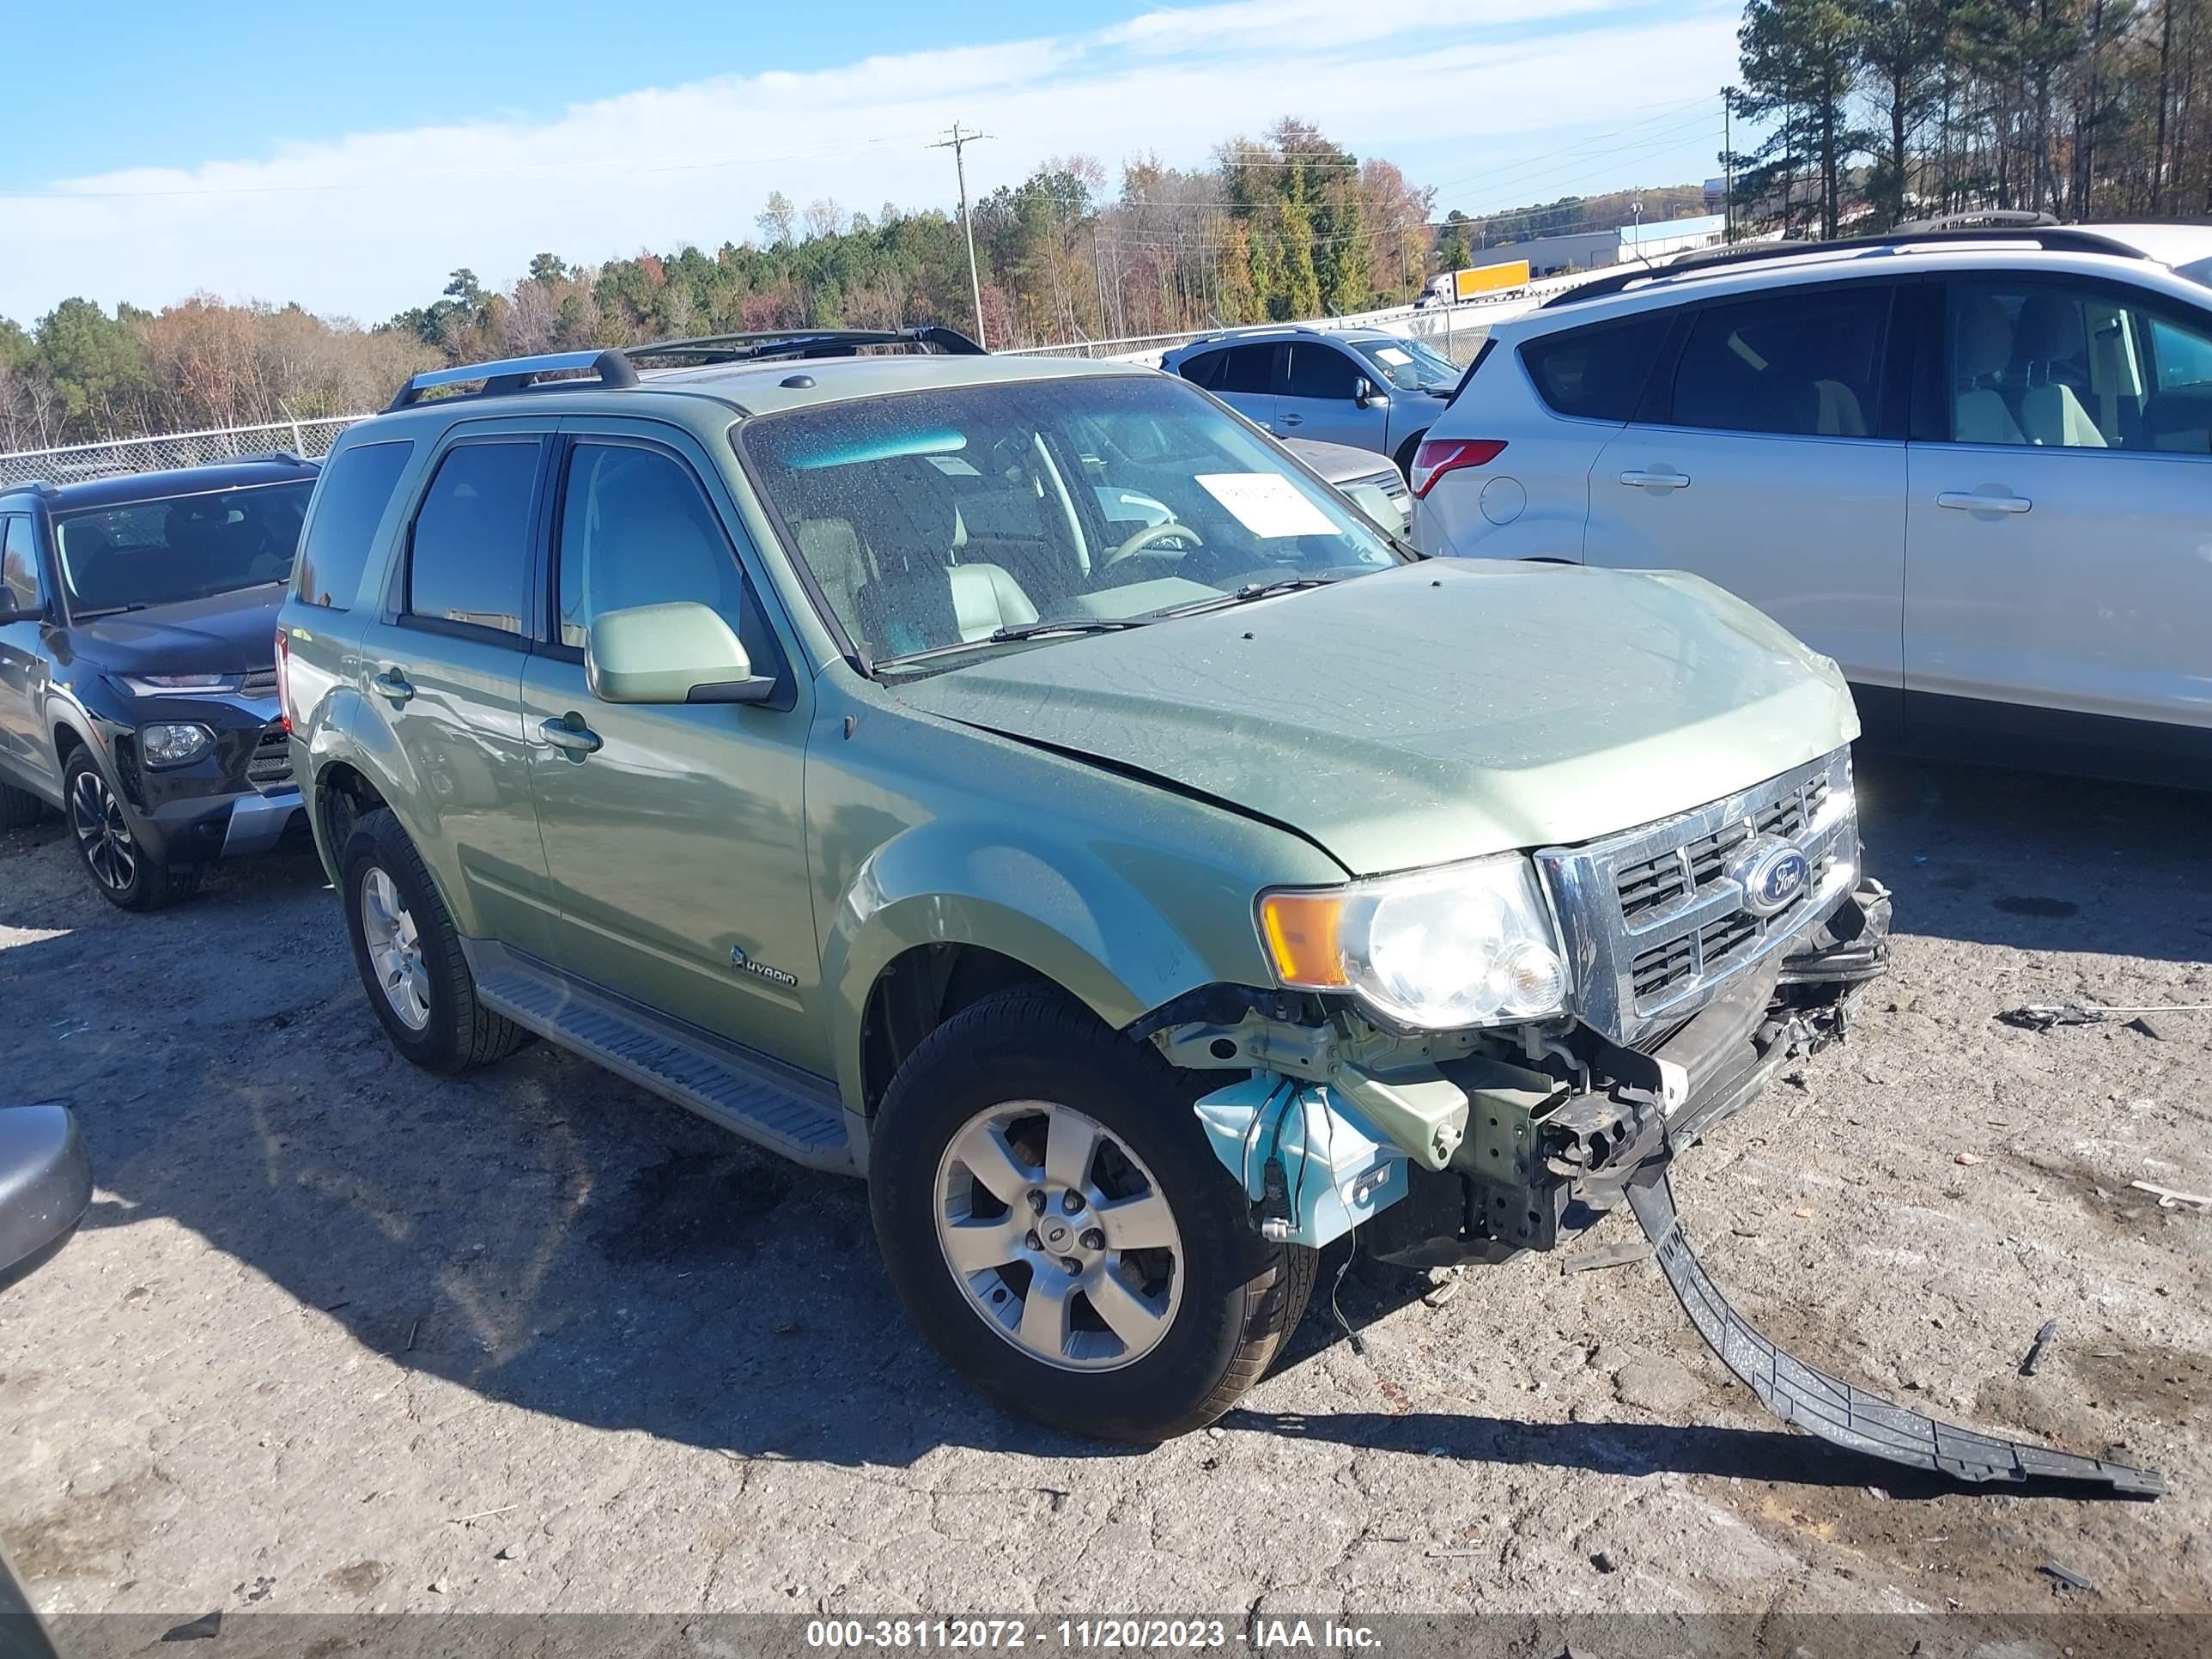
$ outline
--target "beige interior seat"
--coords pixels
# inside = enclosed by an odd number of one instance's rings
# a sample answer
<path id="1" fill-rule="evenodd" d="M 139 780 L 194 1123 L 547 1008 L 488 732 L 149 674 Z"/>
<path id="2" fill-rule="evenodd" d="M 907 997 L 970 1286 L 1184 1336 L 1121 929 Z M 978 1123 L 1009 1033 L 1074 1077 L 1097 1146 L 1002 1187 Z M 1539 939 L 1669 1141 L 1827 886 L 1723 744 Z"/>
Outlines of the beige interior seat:
<path id="1" fill-rule="evenodd" d="M 2002 304 L 1990 294 L 1969 294 L 1958 311 L 1955 324 L 1953 437 L 1959 442 L 2016 445 L 2027 441 L 2003 394 L 1984 382 L 2002 374 L 2011 361 L 2014 330 Z"/>

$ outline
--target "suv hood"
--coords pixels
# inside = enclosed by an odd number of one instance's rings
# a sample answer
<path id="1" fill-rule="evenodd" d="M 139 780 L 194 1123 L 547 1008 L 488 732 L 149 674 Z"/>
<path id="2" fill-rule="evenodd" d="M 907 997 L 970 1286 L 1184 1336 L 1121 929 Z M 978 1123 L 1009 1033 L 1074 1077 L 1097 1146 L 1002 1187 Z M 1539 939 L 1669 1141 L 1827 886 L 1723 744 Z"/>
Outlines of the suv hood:
<path id="1" fill-rule="evenodd" d="M 280 583 L 95 618 L 72 625 L 68 633 L 74 655 L 111 672 L 134 674 L 191 673 L 240 673 L 274 666 L 276 617 L 285 590 Z"/>
<path id="2" fill-rule="evenodd" d="M 937 715 L 1137 773 L 1297 831 L 1358 876 L 1601 836 L 1698 806 L 1830 751 L 1857 735 L 1856 715 L 1841 673 L 1759 612 L 1701 579 L 1680 573 L 1623 573 L 1532 563 L 1437 560 L 1155 626 L 1038 646 L 897 687 L 902 702 Z"/>

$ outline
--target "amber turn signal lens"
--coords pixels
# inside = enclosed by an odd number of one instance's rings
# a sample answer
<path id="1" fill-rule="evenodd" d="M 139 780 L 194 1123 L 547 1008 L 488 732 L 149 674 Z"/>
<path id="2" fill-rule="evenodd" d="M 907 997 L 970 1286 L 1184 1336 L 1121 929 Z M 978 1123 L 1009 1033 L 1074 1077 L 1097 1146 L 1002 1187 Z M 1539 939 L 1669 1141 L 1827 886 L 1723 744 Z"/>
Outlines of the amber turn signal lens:
<path id="1" fill-rule="evenodd" d="M 1288 988 L 1323 988 L 1343 987 L 1348 982 L 1341 949 L 1340 926 L 1344 901 L 1341 893 L 1279 892 L 1265 896 L 1261 903 L 1261 929 L 1280 982 Z"/>

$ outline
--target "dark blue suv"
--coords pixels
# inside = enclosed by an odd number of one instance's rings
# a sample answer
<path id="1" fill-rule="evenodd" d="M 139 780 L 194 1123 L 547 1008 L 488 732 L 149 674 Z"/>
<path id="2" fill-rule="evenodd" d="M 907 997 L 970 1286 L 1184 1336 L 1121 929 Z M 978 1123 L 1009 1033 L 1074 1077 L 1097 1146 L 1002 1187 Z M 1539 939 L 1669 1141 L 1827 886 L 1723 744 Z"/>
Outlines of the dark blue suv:
<path id="1" fill-rule="evenodd" d="M 213 860 L 266 849 L 301 817 L 286 731 L 280 718 L 274 642 L 277 607 L 289 578 L 318 466 L 292 455 L 275 455 L 185 470 L 0 490 L 0 829 L 27 825 L 48 806 L 62 811 L 87 872 L 104 896 L 125 909 L 150 910 L 190 895 Z"/>

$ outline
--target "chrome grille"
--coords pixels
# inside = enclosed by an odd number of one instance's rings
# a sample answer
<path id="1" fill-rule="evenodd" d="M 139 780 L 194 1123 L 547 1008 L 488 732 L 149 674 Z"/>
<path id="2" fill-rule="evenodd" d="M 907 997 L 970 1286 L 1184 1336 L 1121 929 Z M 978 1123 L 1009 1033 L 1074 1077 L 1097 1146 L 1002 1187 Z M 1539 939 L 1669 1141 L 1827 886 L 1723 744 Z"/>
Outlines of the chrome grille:
<path id="1" fill-rule="evenodd" d="M 268 668 L 249 671 L 244 676 L 240 690 L 241 695 L 248 698 L 272 697 L 277 694 L 278 684 L 276 671 L 273 665 Z"/>
<path id="2" fill-rule="evenodd" d="M 1685 1019 L 1711 1001 L 1730 980 L 1819 922 L 1856 878 L 1858 848 L 1855 814 L 1850 809 L 1822 816 L 1832 797 L 1850 785 L 1849 751 L 1843 750 L 1693 811 L 1581 847 L 1546 849 L 1535 856 L 1552 892 L 1576 981 L 1577 1009 L 1587 1024 L 1624 1043 Z M 1775 915 L 1760 916 L 1730 869 L 1759 837 L 1777 837 L 1804 853 L 1809 872 L 1802 891 Z"/>
<path id="3" fill-rule="evenodd" d="M 265 794 L 292 787 L 294 780 L 289 734 L 281 722 L 272 721 L 262 728 L 246 767 L 246 780 L 252 787 Z"/>

